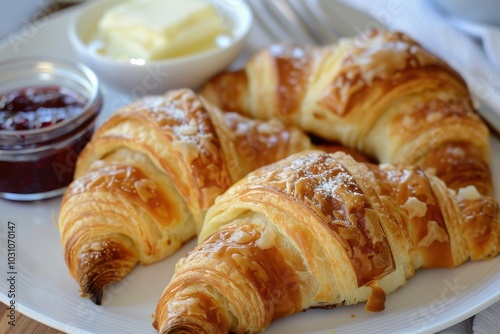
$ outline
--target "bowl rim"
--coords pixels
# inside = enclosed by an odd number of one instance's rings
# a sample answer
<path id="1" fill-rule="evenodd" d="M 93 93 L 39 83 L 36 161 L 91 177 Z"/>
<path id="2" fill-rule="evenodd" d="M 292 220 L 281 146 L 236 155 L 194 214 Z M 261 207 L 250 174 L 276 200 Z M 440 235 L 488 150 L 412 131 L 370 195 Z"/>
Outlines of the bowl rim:
<path id="1" fill-rule="evenodd" d="M 254 18 L 252 10 L 244 0 L 200 0 L 211 3 L 217 11 L 222 13 L 225 11 L 219 11 L 217 7 L 221 4 L 227 4 L 228 7 L 240 8 L 236 11 L 241 19 L 235 21 L 239 26 L 234 30 L 238 32 L 231 41 L 232 41 L 227 47 L 219 48 L 214 48 L 189 55 L 169 59 L 147 60 L 142 63 L 134 63 L 128 60 L 121 60 L 105 55 L 90 51 L 80 34 L 77 31 L 77 27 L 81 21 L 85 19 L 87 15 L 98 7 L 108 8 L 116 4 L 124 3 L 122 0 L 94 0 L 89 3 L 84 5 L 74 16 L 70 23 L 68 31 L 71 42 L 78 52 L 82 52 L 103 63 L 113 65 L 140 67 L 149 66 L 174 66 L 187 64 L 191 62 L 202 61 L 207 58 L 215 56 L 237 45 L 246 39 L 252 27 Z"/>

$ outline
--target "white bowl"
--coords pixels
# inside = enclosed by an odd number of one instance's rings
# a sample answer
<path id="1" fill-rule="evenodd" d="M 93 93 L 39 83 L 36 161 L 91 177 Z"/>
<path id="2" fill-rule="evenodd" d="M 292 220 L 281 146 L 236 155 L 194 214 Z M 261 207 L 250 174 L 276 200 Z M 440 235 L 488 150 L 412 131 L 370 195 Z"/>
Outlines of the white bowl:
<path id="1" fill-rule="evenodd" d="M 141 65 L 115 59 L 111 57 L 98 53 L 88 46 L 88 42 L 95 31 L 98 21 L 105 10 L 124 1 L 120 0 L 94 0 L 84 5 L 75 15 L 69 28 L 70 41 L 78 56 L 79 60 L 95 71 L 99 78 L 108 85 L 135 98 L 151 94 L 161 94 L 170 89 L 179 88 L 191 88 L 195 89 L 212 76 L 228 67 L 240 54 L 253 21 L 252 12 L 244 0 L 204 0 L 213 4 L 216 9 L 230 25 L 232 29 L 232 42 L 229 46 L 222 48 L 216 48 L 199 53 L 183 57 L 145 62 Z"/>

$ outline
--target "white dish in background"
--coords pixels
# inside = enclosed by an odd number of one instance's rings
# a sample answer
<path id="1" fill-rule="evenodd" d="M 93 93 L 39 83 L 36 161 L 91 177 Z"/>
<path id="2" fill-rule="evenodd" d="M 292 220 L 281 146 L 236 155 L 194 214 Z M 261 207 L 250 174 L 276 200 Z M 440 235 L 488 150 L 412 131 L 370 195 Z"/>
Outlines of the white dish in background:
<path id="1" fill-rule="evenodd" d="M 83 4 L 70 20 L 67 28 L 69 35 L 69 43 L 74 49 L 79 60 L 94 70 L 105 83 L 129 94 L 151 94 L 162 93 L 169 89 L 180 87 L 186 87 L 195 88 L 217 73 L 230 65 L 238 56 L 243 49 L 245 40 L 252 24 L 252 12 L 243 0 L 204 0 L 212 3 L 217 12 L 231 28 L 232 37 L 227 46 L 215 48 L 187 56 L 169 59 L 148 61 L 142 64 L 134 64 L 129 61 L 117 60 L 113 58 L 99 53 L 87 44 L 89 37 L 96 28 L 98 22 L 104 11 L 124 1 L 120 0 L 95 0 Z"/>
<path id="2" fill-rule="evenodd" d="M 19 311 L 34 319 L 65 332 L 79 334 L 156 333 L 151 325 L 157 300 L 173 274 L 174 264 L 194 246 L 195 241 L 190 242 L 172 257 L 147 267 L 139 267 L 121 282 L 110 287 L 107 291 L 102 306 L 97 306 L 88 300 L 78 296 L 78 285 L 70 276 L 64 260 L 58 232 L 52 218 L 58 214 L 60 198 L 41 202 L 19 203 L 0 200 L 0 261 L 4 268 L 0 286 L 0 301 L 8 304 L 6 273 L 7 257 L 6 236 L 8 219 L 16 224 L 16 305 Z M 277 321 L 266 330 L 265 334 L 344 333 L 433 333 L 451 326 L 467 318 L 500 300 L 500 257 L 488 261 L 469 263 L 454 269 L 421 270 L 403 287 L 388 296 L 385 311 L 376 314 L 365 312 L 363 304 L 329 310 L 311 310 Z M 24 34 L 20 32 L 10 36 L 4 44 L 0 44 L 0 60 L 23 55 L 55 55 L 65 58 L 74 59 L 75 55 L 68 45 L 67 29 L 70 19 L 79 8 L 73 8 L 55 16 L 45 24 L 37 27 L 36 34 Z M 105 85 L 103 92 L 105 103 L 101 119 L 108 116 L 114 108 L 129 102 L 130 97 Z M 500 142 L 492 138 L 493 167 L 497 200 L 500 197 Z M 250 44 L 257 45 L 259 41 L 252 40 Z"/>

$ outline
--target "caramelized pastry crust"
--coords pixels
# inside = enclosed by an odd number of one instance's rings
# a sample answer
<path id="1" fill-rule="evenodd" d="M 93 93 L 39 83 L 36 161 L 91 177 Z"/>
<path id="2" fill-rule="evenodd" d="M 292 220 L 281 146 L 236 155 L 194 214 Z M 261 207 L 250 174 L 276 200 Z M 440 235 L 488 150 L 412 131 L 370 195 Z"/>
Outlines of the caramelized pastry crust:
<path id="1" fill-rule="evenodd" d="M 274 320 L 311 308 L 329 308 L 366 301 L 366 310 L 379 311 L 384 309 L 386 295 L 400 287 L 420 268 L 455 267 L 470 259 L 479 260 L 497 255 L 500 250 L 500 214 L 497 203 L 489 197 L 479 194 L 475 197 L 448 188 L 442 180 L 418 167 L 399 165 L 377 165 L 357 162 L 350 156 L 341 152 L 331 154 L 318 151 L 300 152 L 250 173 L 220 196 L 209 210 L 199 237 L 199 245 L 177 264 L 175 274 L 159 300 L 153 325 L 162 334 L 182 332 L 191 333 L 257 333 L 263 331 Z"/>
<path id="2" fill-rule="evenodd" d="M 285 122 L 297 125 L 306 131 L 328 140 L 338 141 L 345 146 L 359 150 L 374 158 L 380 163 L 403 163 L 420 166 L 440 176 L 444 176 L 450 187 L 456 190 L 473 184 L 482 194 L 492 194 L 492 180 L 489 166 L 490 150 L 488 130 L 475 112 L 467 86 L 461 76 L 442 60 L 427 51 L 419 44 L 403 33 L 380 30 L 351 39 L 345 39 L 337 44 L 321 47 L 304 47 L 279 44 L 271 46 L 253 56 L 242 70 L 220 74 L 208 82 L 202 89 L 200 93 L 223 110 L 231 110 L 260 119 L 278 118 Z"/>
<path id="3" fill-rule="evenodd" d="M 206 210 L 213 204 L 215 198 L 235 182 L 254 169 L 286 157 L 293 153 L 312 148 L 311 140 L 299 129 L 282 123 L 276 119 L 267 121 L 254 120 L 236 113 L 223 113 L 187 88 L 168 92 L 163 96 L 150 96 L 119 109 L 97 131 L 77 161 L 76 177 L 64 196 L 61 205 L 59 225 L 67 265 L 83 291 L 96 303 L 100 305 L 104 287 L 108 284 L 121 279 L 139 263 L 149 264 L 165 258 L 177 250 L 200 231 Z M 325 146 L 336 151 L 339 146 Z"/>

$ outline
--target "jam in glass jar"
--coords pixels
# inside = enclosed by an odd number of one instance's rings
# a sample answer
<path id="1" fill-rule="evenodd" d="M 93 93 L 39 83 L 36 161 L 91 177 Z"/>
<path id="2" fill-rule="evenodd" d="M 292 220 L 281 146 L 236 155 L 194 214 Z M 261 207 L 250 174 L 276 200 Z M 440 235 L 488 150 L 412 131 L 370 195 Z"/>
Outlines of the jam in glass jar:
<path id="1" fill-rule="evenodd" d="M 102 107 L 102 99 L 97 78 L 91 70 L 80 64 L 60 60 L 31 58 L 8 61 L 0 64 L 0 197 L 13 200 L 37 200 L 61 195 L 72 180 L 78 155 L 90 139 L 93 133 L 96 119 Z"/>

